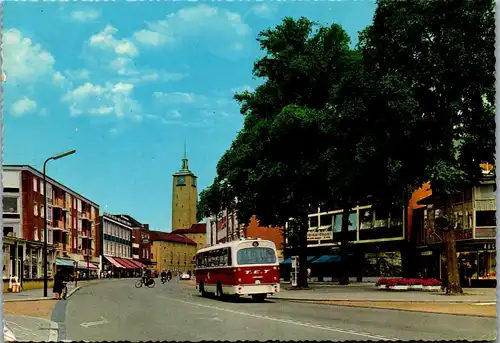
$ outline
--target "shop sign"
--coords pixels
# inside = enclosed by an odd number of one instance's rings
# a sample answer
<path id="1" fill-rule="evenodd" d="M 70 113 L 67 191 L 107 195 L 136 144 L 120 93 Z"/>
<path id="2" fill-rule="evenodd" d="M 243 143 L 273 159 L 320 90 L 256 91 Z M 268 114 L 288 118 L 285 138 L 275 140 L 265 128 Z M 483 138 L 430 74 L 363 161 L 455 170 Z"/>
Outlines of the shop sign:
<path id="1" fill-rule="evenodd" d="M 331 231 L 328 231 L 324 232 L 308 232 L 307 235 L 307 239 L 308 241 L 323 240 L 332 240 L 333 238 L 333 232 Z"/>
<path id="2" fill-rule="evenodd" d="M 496 250 L 496 243 L 485 243 L 484 246 L 484 250 Z"/>
<path id="3" fill-rule="evenodd" d="M 150 241 L 147 239 L 143 239 L 143 243 L 147 243 Z"/>
<path id="4" fill-rule="evenodd" d="M 421 254 L 421 256 L 428 256 L 432 255 L 432 251 L 422 251 Z"/>

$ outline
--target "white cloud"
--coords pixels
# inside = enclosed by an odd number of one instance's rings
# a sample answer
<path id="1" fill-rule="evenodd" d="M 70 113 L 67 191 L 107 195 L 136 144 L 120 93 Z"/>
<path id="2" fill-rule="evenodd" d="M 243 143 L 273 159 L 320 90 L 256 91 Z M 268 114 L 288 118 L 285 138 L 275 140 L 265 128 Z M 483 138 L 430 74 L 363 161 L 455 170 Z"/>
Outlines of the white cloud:
<path id="1" fill-rule="evenodd" d="M 95 10 L 89 10 L 75 11 L 71 12 L 71 17 L 76 21 L 84 22 L 91 21 L 96 19 L 100 16 L 100 12 Z"/>
<path id="2" fill-rule="evenodd" d="M 231 91 L 233 93 L 242 93 L 246 91 L 250 92 L 254 92 L 255 90 L 255 89 L 248 85 L 242 85 L 244 86 L 235 87 L 237 88 L 232 88 Z"/>
<path id="3" fill-rule="evenodd" d="M 141 106 L 132 96 L 134 85 L 126 83 L 118 83 L 114 84 L 109 82 L 104 85 L 97 85 L 87 82 L 86 83 L 70 91 L 61 99 L 69 105 L 70 114 L 74 116 L 86 113 L 93 115 L 115 115 L 118 117 L 123 117 L 127 116 L 136 119 L 143 117 Z"/>
<path id="4" fill-rule="evenodd" d="M 30 99 L 26 97 L 24 97 L 11 105 L 11 113 L 15 116 L 21 116 L 27 113 L 34 111 L 37 107 L 37 103 L 33 100 Z"/>
<path id="5" fill-rule="evenodd" d="M 118 133 L 118 129 L 116 128 L 112 128 L 107 131 L 111 134 L 116 134 Z"/>
<path id="6" fill-rule="evenodd" d="M 168 42 L 168 38 L 166 35 L 162 35 L 161 33 L 149 30 L 144 29 L 139 31 L 138 31 L 133 34 L 134 39 L 138 42 L 145 45 L 158 46 L 162 45 Z"/>
<path id="7" fill-rule="evenodd" d="M 68 78 L 75 80 L 76 79 L 88 79 L 90 76 L 90 72 L 86 69 L 78 69 L 74 70 L 65 70 L 64 72 Z"/>
<path id="8" fill-rule="evenodd" d="M 21 82 L 27 82 L 32 84 L 45 75 L 50 82 L 51 79 L 50 74 L 54 73 L 54 68 L 55 59 L 50 53 L 42 48 L 40 44 L 33 43 L 31 39 L 23 37 L 23 34 L 18 29 L 9 29 L 3 33 L 3 68 L 9 80 L 9 84 L 13 84 Z"/>
<path id="9" fill-rule="evenodd" d="M 65 84 L 67 80 L 66 77 L 59 72 L 55 72 L 53 75 L 52 80 L 54 84 L 58 86 L 63 85 Z"/>
<path id="10" fill-rule="evenodd" d="M 177 12 L 168 14 L 165 19 L 154 22 L 146 22 L 147 29 L 140 30 L 134 33 L 134 39 L 141 44 L 155 46 L 162 45 L 179 41 L 184 38 L 209 35 L 215 39 L 230 42 L 231 47 L 238 38 L 247 37 L 250 31 L 250 27 L 244 23 L 240 15 L 236 13 L 223 9 L 202 4 L 197 6 L 184 8 Z"/>
<path id="11" fill-rule="evenodd" d="M 176 118 L 180 118 L 182 117 L 181 113 L 177 110 L 171 110 L 173 111 L 169 111 L 169 113 L 168 113 L 170 117 Z"/>
<path id="12" fill-rule="evenodd" d="M 117 39 L 113 36 L 119 31 L 111 25 L 107 25 L 104 30 L 96 34 L 91 36 L 89 40 L 89 45 L 99 47 L 106 50 L 112 50 L 119 55 L 136 56 L 139 52 L 135 46 L 132 42 L 126 39 Z"/>
<path id="13" fill-rule="evenodd" d="M 269 18 L 276 10 L 277 9 L 273 6 L 268 5 L 270 4 L 265 4 L 261 3 L 263 4 L 258 4 L 252 7 L 251 10 L 255 15 L 265 18 Z"/>
<path id="14" fill-rule="evenodd" d="M 205 96 L 200 96 L 193 93 L 177 92 L 166 93 L 164 92 L 154 92 L 153 97 L 158 100 L 171 104 L 186 104 L 193 103 L 206 100 Z"/>

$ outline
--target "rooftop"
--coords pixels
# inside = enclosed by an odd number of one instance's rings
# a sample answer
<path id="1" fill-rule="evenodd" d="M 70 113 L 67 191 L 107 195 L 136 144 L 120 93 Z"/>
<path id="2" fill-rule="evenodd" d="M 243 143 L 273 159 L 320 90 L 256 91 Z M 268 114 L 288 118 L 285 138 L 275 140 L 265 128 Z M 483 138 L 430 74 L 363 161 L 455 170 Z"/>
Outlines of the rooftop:
<path id="1" fill-rule="evenodd" d="M 193 224 L 190 228 L 182 229 L 178 229 L 173 231 L 173 233 L 180 234 L 205 234 L 206 232 L 206 224 L 202 223 L 197 223 L 199 224 Z"/>
<path id="2" fill-rule="evenodd" d="M 154 241 L 166 241 L 180 243 L 192 245 L 197 245 L 195 242 L 188 238 L 180 234 L 174 233 L 170 233 L 158 231 L 151 231 L 151 240 Z"/>

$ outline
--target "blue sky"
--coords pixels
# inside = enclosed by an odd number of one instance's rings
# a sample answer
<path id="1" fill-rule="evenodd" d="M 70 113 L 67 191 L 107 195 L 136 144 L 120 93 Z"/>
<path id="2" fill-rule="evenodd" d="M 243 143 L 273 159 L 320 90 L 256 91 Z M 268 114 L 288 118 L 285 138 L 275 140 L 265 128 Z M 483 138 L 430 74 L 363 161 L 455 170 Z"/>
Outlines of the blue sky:
<path id="1" fill-rule="evenodd" d="M 77 149 L 77 154 L 49 163 L 48 174 L 100 205 L 101 211 L 129 214 L 157 229 L 170 232 L 171 210 L 172 174 L 178 170 L 186 140 L 191 169 L 199 178 L 199 191 L 210 184 L 214 177 L 217 162 L 242 126 L 242 117 L 232 96 L 235 91 L 255 88 L 260 83 L 251 74 L 253 63 L 262 54 L 255 39 L 259 31 L 277 25 L 284 16 L 305 17 L 323 24 L 340 23 L 355 41 L 358 32 L 371 22 L 375 6 L 373 1 L 346 1 L 335 2 L 71 2 L 3 3 L 3 66 L 7 79 L 4 85 L 3 113 L 4 133 L 3 161 L 7 164 L 29 164 L 40 170 L 45 158 L 69 149 Z"/>

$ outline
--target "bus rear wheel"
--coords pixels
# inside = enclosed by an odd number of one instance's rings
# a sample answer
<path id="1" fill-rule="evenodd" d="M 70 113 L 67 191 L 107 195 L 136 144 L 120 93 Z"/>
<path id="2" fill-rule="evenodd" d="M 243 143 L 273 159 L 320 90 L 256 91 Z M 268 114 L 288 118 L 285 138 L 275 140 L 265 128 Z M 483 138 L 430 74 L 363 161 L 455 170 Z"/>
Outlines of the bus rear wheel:
<path id="1" fill-rule="evenodd" d="M 253 301 L 258 302 L 262 302 L 267 298 L 267 294 L 256 294 L 252 295 L 252 297 Z"/>

